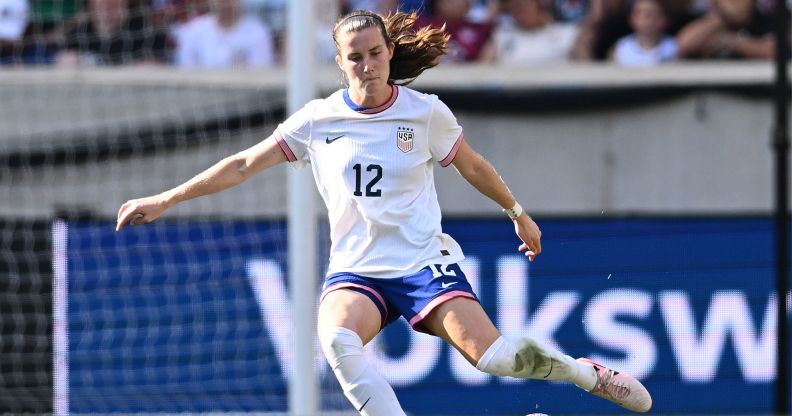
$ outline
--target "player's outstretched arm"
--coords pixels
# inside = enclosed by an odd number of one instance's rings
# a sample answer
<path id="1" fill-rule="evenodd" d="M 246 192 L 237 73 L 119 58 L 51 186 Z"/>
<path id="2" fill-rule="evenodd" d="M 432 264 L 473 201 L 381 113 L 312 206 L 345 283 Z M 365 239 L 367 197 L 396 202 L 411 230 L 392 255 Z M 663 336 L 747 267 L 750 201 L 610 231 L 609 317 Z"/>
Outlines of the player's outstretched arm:
<path id="1" fill-rule="evenodd" d="M 172 189 L 156 195 L 127 201 L 120 208 L 117 215 L 116 231 L 120 231 L 126 224 L 137 225 L 152 222 L 162 215 L 167 209 L 180 202 L 221 191 L 239 184 L 258 173 L 270 167 L 287 160 L 285 155 L 278 145 L 274 137 L 269 138 L 250 148 L 222 160 L 178 187 Z"/>
<path id="2" fill-rule="evenodd" d="M 452 163 L 459 173 L 480 192 L 507 210 L 517 206 L 517 202 L 508 187 L 490 163 L 474 150 L 463 140 Z M 520 212 L 513 219 L 516 233 L 523 243 L 517 248 L 532 260 L 541 252 L 541 231 L 531 217 L 520 208 Z"/>

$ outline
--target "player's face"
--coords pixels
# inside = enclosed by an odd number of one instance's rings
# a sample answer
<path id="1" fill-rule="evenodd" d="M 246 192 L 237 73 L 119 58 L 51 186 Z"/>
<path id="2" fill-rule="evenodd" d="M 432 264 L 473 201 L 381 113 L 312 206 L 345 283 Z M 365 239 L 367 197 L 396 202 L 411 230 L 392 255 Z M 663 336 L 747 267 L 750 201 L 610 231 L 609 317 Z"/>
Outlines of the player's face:
<path id="1" fill-rule="evenodd" d="M 346 76 L 352 93 L 376 104 L 380 104 L 379 100 L 383 101 L 387 99 L 390 93 L 390 88 L 387 83 L 390 70 L 390 60 L 393 55 L 393 46 L 387 43 L 379 30 L 374 27 L 369 27 L 356 31 L 343 31 L 337 35 L 338 50 L 339 54 L 336 58 L 337 63 Z"/>

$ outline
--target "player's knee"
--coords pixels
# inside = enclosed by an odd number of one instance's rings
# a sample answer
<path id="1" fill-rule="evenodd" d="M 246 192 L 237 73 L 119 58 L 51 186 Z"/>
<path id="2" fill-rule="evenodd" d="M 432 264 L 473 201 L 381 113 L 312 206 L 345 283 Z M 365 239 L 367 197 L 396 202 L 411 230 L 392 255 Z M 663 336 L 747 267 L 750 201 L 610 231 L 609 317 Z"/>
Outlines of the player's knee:
<path id="1" fill-rule="evenodd" d="M 481 358 L 476 366 L 480 370 L 489 374 L 500 376 L 522 377 L 531 370 L 533 363 L 530 357 L 526 357 L 520 353 L 512 342 L 501 336 L 493 343 Z"/>
<path id="2" fill-rule="evenodd" d="M 359 357 L 363 360 L 363 346 L 362 341 L 358 335 L 353 331 L 347 328 L 341 327 L 331 327 L 320 331 L 319 336 L 320 343 L 324 354 L 328 362 L 334 370 L 344 361 L 354 357 Z"/>
<path id="3" fill-rule="evenodd" d="M 377 380 L 369 373 L 368 364 L 363 352 L 363 347 L 361 339 L 354 331 L 341 327 L 333 327 L 326 329 L 319 334 L 320 341 L 324 354 L 345 394 L 356 408 L 360 409 L 372 396 L 372 392 Z"/>

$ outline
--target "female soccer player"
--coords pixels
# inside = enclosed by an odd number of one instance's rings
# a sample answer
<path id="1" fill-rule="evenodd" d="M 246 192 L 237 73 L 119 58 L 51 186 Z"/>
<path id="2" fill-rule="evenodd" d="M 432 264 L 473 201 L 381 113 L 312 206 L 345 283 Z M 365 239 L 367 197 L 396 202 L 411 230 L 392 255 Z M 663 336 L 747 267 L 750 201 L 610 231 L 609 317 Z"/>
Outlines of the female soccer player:
<path id="1" fill-rule="evenodd" d="M 312 101 L 277 127 L 273 135 L 255 146 L 223 160 L 178 187 L 158 195 L 128 201 L 121 206 L 117 220 L 117 231 L 128 222 L 134 225 L 151 222 L 176 203 L 229 188 L 274 165 L 287 161 L 298 168 L 310 163 L 317 186 L 328 209 L 332 245 L 328 270 L 318 313 L 318 333 L 322 349 L 346 396 L 362 415 L 388 416 L 405 414 L 388 382 L 367 362 L 362 349 L 386 325 L 403 315 L 414 329 L 443 338 L 479 370 L 494 375 L 571 382 L 584 389 L 634 411 L 645 412 L 651 408 L 651 396 L 638 380 L 585 359 L 577 360 L 527 338 L 513 342 L 503 337 L 487 316 L 457 263 L 465 258 L 459 245 L 440 229 L 441 215 L 434 185 L 433 164 L 452 166 L 475 188 L 501 206 L 513 222 L 521 244 L 518 249 L 532 261 L 541 253 L 540 229 L 519 204 L 492 166 L 467 144 L 453 114 L 436 96 L 420 93 L 402 86 L 433 66 L 445 52 L 448 38 L 441 30 L 429 28 L 413 31 L 416 14 L 398 13 L 384 17 L 368 11 L 355 11 L 340 18 L 332 30 L 338 53 L 336 60 L 349 86 L 324 99 Z"/>

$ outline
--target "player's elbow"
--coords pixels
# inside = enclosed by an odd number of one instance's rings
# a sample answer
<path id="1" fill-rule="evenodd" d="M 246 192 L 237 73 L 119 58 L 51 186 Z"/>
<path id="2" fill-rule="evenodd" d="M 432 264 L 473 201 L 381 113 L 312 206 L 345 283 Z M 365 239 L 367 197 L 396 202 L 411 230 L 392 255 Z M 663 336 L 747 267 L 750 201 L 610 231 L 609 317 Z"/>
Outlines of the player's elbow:
<path id="1" fill-rule="evenodd" d="M 476 181 L 477 178 L 485 177 L 490 172 L 494 170 L 492 166 L 482 157 L 477 157 L 470 163 L 465 166 L 465 170 L 460 172 L 465 179 L 472 183 Z"/>
<path id="2" fill-rule="evenodd" d="M 229 163 L 235 176 L 237 181 L 241 182 L 249 178 L 252 174 L 251 167 L 246 158 L 240 155 L 234 155 L 229 158 Z"/>

